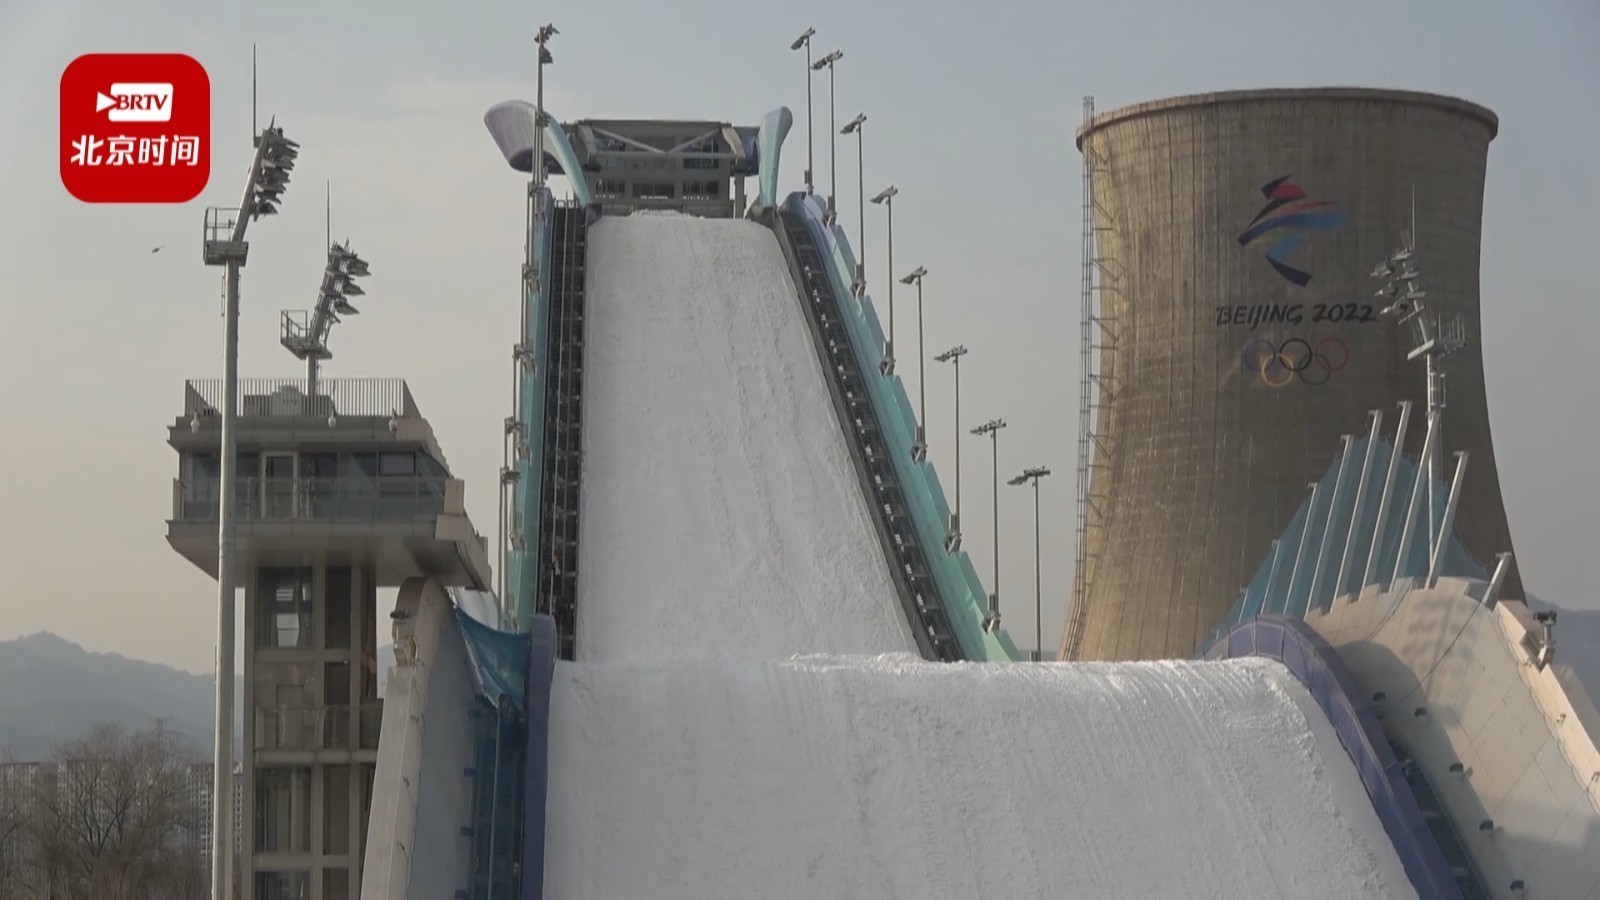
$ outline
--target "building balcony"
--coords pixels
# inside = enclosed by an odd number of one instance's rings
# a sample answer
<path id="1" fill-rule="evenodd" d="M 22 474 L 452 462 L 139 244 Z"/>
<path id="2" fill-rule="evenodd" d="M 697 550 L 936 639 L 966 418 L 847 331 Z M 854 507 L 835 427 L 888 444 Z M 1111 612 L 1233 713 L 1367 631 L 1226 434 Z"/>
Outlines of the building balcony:
<path id="1" fill-rule="evenodd" d="M 254 746 L 257 751 L 303 752 L 377 750 L 382 720 L 382 700 L 365 702 L 358 707 L 328 707 L 257 709 L 255 715 Z"/>
<path id="2" fill-rule="evenodd" d="M 445 513 L 449 479 L 426 475 L 404 476 L 285 477 L 281 478 L 252 477 L 235 479 L 236 520 L 242 528 L 256 522 L 282 523 L 293 521 L 339 523 L 432 519 Z M 194 481 L 174 480 L 172 522 L 218 522 L 220 508 L 220 479 Z"/>
<path id="3" fill-rule="evenodd" d="M 421 473 L 412 476 L 256 477 L 236 479 L 236 540 L 240 563 L 245 566 L 300 565 L 310 555 L 334 562 L 371 562 L 378 587 L 396 587 L 409 577 L 437 577 L 446 585 L 486 590 L 492 578 L 486 539 L 475 531 L 465 511 L 463 481 Z M 173 482 L 172 517 L 168 523 L 168 542 L 174 549 L 213 578 L 217 576 L 220 499 L 218 478 Z"/>

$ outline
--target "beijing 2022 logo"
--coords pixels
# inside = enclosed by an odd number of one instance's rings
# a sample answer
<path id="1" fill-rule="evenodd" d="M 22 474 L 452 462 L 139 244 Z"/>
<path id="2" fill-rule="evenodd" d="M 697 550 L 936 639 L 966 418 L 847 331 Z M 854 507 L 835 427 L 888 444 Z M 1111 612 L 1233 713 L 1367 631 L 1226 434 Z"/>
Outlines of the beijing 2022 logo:
<path id="1" fill-rule="evenodd" d="M 1240 246 L 1247 246 L 1259 239 L 1275 233 L 1277 240 L 1266 251 L 1266 260 L 1283 278 L 1300 287 L 1307 286 L 1313 274 L 1288 263 L 1287 256 L 1308 240 L 1307 231 L 1334 232 L 1344 224 L 1346 217 L 1332 202 L 1310 199 L 1304 189 L 1291 181 L 1292 176 L 1285 175 L 1268 182 L 1260 189 L 1267 201 L 1238 239 Z"/>

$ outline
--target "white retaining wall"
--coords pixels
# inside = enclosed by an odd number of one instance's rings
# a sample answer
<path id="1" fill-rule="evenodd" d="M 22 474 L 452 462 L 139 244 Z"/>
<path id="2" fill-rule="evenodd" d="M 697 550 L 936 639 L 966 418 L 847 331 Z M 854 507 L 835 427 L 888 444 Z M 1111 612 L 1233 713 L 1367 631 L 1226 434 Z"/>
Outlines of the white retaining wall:
<path id="1" fill-rule="evenodd" d="M 1535 662 L 1543 631 L 1524 604 L 1508 601 L 1489 608 L 1481 604 L 1484 582 L 1443 578 L 1435 589 L 1411 589 L 1411 581 L 1397 582 L 1390 594 L 1368 588 L 1355 603 L 1343 597 L 1327 613 L 1312 612 L 1306 621 L 1337 648 L 1354 678 L 1375 694 L 1382 692 L 1383 725 L 1416 759 L 1446 805 L 1495 897 L 1561 900 L 1600 900 L 1600 716 L 1559 656 L 1559 623 L 1556 630 L 1557 662 L 1541 669 Z M 1512 891 L 1514 881 L 1522 881 L 1524 894 Z"/>

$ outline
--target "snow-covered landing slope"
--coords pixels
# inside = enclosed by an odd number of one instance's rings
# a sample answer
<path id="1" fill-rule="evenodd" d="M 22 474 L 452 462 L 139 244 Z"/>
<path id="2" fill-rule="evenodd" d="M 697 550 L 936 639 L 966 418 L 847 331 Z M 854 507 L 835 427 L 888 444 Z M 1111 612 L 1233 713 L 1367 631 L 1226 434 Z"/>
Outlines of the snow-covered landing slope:
<path id="1" fill-rule="evenodd" d="M 1279 664 L 1263 661 L 1050 665 L 942 665 L 895 657 L 642 665 L 559 664 L 553 689 L 545 896 L 573 900 L 624 898 L 904 898 L 1069 897 L 1162 900 L 1415 897 L 1344 752 L 1308 694 Z"/>
<path id="2" fill-rule="evenodd" d="M 601 218 L 589 231 L 579 578 L 577 586 L 577 648 L 583 661 L 633 661 L 719 657 L 782 659 L 797 653 L 875 653 L 916 649 L 902 615 L 776 236 L 754 222 L 656 214 Z"/>

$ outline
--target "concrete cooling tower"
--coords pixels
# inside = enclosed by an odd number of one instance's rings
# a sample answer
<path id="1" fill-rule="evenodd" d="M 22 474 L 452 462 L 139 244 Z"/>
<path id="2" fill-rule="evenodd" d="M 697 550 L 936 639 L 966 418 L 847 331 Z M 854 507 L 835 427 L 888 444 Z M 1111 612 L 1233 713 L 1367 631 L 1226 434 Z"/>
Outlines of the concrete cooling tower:
<path id="1" fill-rule="evenodd" d="M 1364 434 L 1375 409 L 1392 437 L 1399 401 L 1410 400 L 1415 410 L 1404 448 L 1414 456 L 1421 451 L 1426 380 L 1421 362 L 1407 362 L 1411 333 L 1380 313 L 1373 268 L 1400 246 L 1415 209 L 1417 260 L 1430 309 L 1465 326 L 1466 345 L 1443 361 L 1448 380 L 1442 449 L 1471 452 L 1456 530 L 1469 553 L 1481 563 L 1512 549 L 1490 438 L 1480 340 L 1479 257 L 1486 156 L 1499 124 L 1491 111 L 1457 99 L 1415 93 L 1355 88 L 1221 92 L 1143 103 L 1096 115 L 1077 133 L 1091 195 L 1100 328 L 1095 333 L 1094 417 L 1082 531 L 1083 561 L 1061 645 L 1062 659 L 1123 660 L 1189 656 L 1228 610 L 1340 447 L 1341 434 Z M 1505 595 L 1522 597 L 1520 582 L 1511 581 Z"/>

